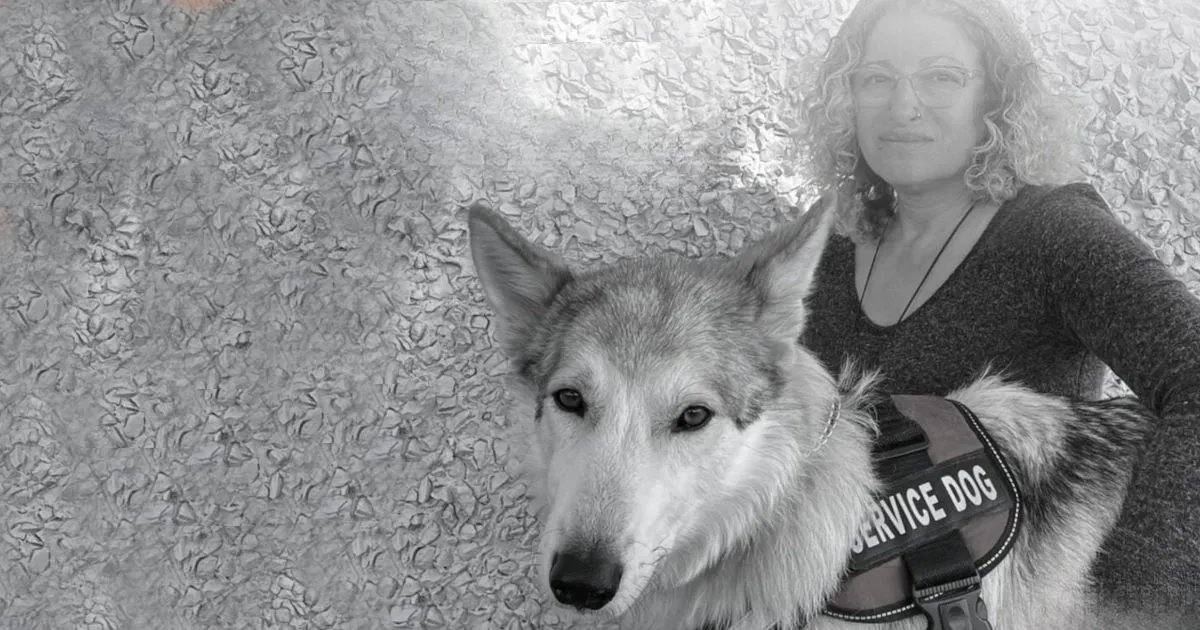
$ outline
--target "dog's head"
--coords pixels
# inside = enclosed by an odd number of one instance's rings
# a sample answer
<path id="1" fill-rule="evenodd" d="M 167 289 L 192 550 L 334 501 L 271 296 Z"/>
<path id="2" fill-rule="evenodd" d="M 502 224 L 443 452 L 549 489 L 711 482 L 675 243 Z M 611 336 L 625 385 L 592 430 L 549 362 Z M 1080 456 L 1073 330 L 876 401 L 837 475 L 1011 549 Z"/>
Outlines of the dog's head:
<path id="1" fill-rule="evenodd" d="M 498 215 L 478 205 L 469 211 L 470 240 L 475 267 L 494 315 L 495 334 L 534 398 L 536 432 L 545 470 L 548 514 L 541 545 L 546 584 L 561 603 L 621 615 L 649 588 L 668 588 L 688 582 L 758 533 L 752 529 L 775 509 L 784 484 L 798 473 L 806 450 L 818 441 L 836 391 L 827 372 L 797 343 L 805 321 L 805 301 L 832 222 L 832 203 L 822 204 L 731 260 L 638 259 L 584 272 L 573 271 L 558 257 L 524 239 Z"/>

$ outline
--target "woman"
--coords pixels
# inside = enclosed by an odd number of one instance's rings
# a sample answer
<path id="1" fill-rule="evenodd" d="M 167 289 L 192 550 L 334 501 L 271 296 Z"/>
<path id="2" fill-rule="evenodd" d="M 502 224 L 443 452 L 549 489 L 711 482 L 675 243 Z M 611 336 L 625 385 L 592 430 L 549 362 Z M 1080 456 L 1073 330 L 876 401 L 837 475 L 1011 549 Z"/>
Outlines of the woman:
<path id="1" fill-rule="evenodd" d="M 889 391 L 941 395 L 969 382 L 988 365 L 1040 391 L 1086 400 L 1101 398 L 1107 365 L 1162 419 L 1147 443 L 1121 519 L 1095 566 L 1100 589 L 1111 601 L 1144 608 L 1197 609 L 1200 598 L 1200 353 L 1200 302 L 1116 219 L 1092 186 L 1068 182 L 1071 143 L 1027 41 L 1006 9 L 994 0 L 861 0 L 834 39 L 806 101 L 807 141 L 820 182 L 851 201 L 843 210 L 842 234 L 833 238 L 819 269 L 806 343 L 833 369 L 848 359 L 883 372 Z"/>

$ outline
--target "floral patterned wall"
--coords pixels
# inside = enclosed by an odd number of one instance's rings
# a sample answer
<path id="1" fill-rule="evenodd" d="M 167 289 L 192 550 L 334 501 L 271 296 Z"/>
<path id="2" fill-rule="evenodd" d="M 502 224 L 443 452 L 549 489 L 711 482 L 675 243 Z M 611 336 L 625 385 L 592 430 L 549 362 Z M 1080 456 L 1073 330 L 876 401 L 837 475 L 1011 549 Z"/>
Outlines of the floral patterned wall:
<path id="1" fill-rule="evenodd" d="M 712 253 L 736 250 L 815 196 L 787 138 L 795 124 L 793 76 L 821 52 L 850 4 L 846 0 L 538 2 L 367 0 L 0 0 L 0 555 L 0 626 L 7 628 L 589 628 L 551 605 L 535 586 L 531 555 L 537 531 L 519 471 L 523 445 L 509 431 L 529 419 L 511 414 L 486 308 L 468 260 L 462 204 L 485 198 L 539 242 L 580 263 L 653 252 Z M 1087 174 L 1123 218 L 1194 291 L 1200 294 L 1200 9 L 1189 0 L 1013 0 L 1048 63 L 1078 90 L 1089 132 Z"/>

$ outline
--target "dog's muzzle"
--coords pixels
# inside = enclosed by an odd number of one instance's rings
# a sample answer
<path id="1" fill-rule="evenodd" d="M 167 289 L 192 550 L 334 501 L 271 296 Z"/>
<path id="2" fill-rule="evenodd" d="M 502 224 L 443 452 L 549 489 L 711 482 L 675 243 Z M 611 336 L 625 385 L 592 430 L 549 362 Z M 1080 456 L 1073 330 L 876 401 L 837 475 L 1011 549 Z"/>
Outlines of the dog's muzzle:
<path id="1" fill-rule="evenodd" d="M 597 547 L 592 547 L 585 549 L 570 549 L 554 555 L 550 573 L 550 587 L 556 599 L 563 604 L 582 609 L 598 610 L 611 601 L 615 596 L 619 588 L 622 575 L 622 566 L 609 552 Z"/>

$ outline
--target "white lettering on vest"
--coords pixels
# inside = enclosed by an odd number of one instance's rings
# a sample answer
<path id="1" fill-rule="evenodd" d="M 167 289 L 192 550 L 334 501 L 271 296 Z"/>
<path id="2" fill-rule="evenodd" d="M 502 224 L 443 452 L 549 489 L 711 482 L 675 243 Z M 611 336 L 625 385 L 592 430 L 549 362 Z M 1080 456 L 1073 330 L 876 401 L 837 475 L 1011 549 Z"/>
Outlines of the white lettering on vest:
<path id="1" fill-rule="evenodd" d="M 897 537 L 888 527 L 885 521 L 883 502 L 877 502 L 872 512 L 872 518 L 875 526 L 875 530 L 882 543 Z"/>
<path id="2" fill-rule="evenodd" d="M 944 475 L 941 479 L 943 485 L 956 511 L 961 512 L 966 509 L 966 500 L 962 491 L 954 477 L 951 475 Z"/>
<path id="3" fill-rule="evenodd" d="M 969 471 L 961 470 L 958 474 L 959 483 L 963 490 L 965 496 L 973 505 L 978 506 L 982 504 L 982 496 L 979 487 L 975 480 L 971 475 Z"/>
<path id="4" fill-rule="evenodd" d="M 984 496 L 989 500 L 994 500 L 999 496 L 994 485 L 988 477 L 986 472 L 982 466 L 976 465 L 972 470 L 975 479 L 978 483 L 983 492 Z"/>
<path id="5" fill-rule="evenodd" d="M 930 524 L 930 519 L 928 511 L 918 507 L 918 503 L 921 499 L 920 493 L 914 488 L 909 488 L 906 493 L 905 497 L 912 512 L 916 517 L 919 523 L 923 526 Z"/>
<path id="6" fill-rule="evenodd" d="M 926 482 L 914 487 L 909 487 L 873 502 L 869 513 L 860 525 L 851 547 L 855 554 L 874 548 L 916 530 L 946 518 L 948 512 L 939 506 L 939 497 L 934 492 L 934 484 Z M 997 489 L 982 466 L 976 465 L 969 470 L 964 469 L 941 477 L 941 482 L 955 512 L 964 512 L 970 505 L 978 506 L 999 496 Z"/>
<path id="7" fill-rule="evenodd" d="M 880 504 L 889 521 L 899 534 L 904 534 L 907 530 L 901 517 L 901 511 L 897 506 L 897 496 L 893 495 L 888 498 L 887 502 L 881 502 Z M 903 505 L 902 501 L 900 504 Z"/>
<path id="8" fill-rule="evenodd" d="M 937 497 L 932 494 L 933 486 L 927 482 L 919 486 L 926 503 L 935 521 L 944 519 L 946 515 L 945 511 L 937 507 L 938 502 Z"/>

